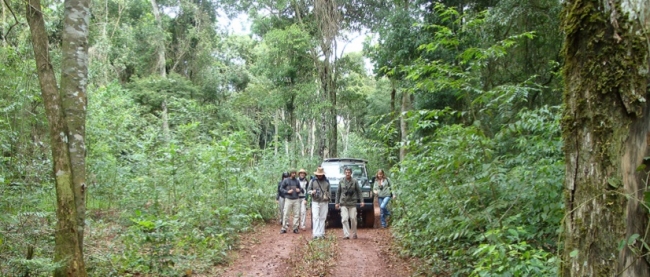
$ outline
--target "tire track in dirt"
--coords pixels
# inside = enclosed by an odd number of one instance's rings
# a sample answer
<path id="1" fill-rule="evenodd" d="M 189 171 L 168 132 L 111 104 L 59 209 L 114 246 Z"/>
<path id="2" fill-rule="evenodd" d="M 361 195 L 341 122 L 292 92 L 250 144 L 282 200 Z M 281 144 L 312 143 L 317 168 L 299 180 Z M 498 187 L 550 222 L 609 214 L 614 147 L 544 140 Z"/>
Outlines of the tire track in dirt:
<path id="1" fill-rule="evenodd" d="M 288 233 L 279 235 L 280 224 L 270 223 L 258 226 L 254 232 L 241 235 L 241 244 L 239 249 L 233 253 L 233 260 L 228 267 L 217 268 L 217 276 L 233 277 L 238 276 L 254 277 L 259 276 L 279 277 L 292 276 L 308 276 L 294 271 L 302 261 L 300 255 L 311 239 L 310 223 L 306 231 L 300 230 L 299 234 Z M 358 229 L 358 239 L 343 239 L 342 228 L 326 228 L 326 236 L 335 236 L 337 245 L 334 265 L 325 276 L 344 277 L 354 277 L 367 276 L 380 277 L 411 276 L 413 270 L 410 262 L 396 256 L 396 250 L 389 229 L 363 228 Z M 375 204 L 376 223 L 379 220 L 379 210 Z"/>
<path id="2" fill-rule="evenodd" d="M 258 226 L 254 232 L 250 234 L 245 234 L 241 236 L 240 248 L 234 253 L 233 260 L 229 267 L 218 270 L 217 275 L 226 277 L 235 276 L 284 276 L 289 267 L 286 263 L 299 248 L 311 239 L 311 232 L 309 229 L 305 231 L 300 230 L 299 234 L 294 234 L 290 230 L 284 234 L 280 234 L 280 224 L 267 224 Z"/>

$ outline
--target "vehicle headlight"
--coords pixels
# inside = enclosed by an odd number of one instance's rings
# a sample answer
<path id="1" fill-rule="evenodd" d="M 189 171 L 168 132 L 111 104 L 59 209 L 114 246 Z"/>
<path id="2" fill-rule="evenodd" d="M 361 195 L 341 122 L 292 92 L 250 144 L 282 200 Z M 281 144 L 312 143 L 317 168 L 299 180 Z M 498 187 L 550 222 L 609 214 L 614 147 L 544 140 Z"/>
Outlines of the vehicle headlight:
<path id="1" fill-rule="evenodd" d="M 365 191 L 367 192 L 362 192 L 362 197 L 365 198 L 370 198 L 370 191 Z"/>

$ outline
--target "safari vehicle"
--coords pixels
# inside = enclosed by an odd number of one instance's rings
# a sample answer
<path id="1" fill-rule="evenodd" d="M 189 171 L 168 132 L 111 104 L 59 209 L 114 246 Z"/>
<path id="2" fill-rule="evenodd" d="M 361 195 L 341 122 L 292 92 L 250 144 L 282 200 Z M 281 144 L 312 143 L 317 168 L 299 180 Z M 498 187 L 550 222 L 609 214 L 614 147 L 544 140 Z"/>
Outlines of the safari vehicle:
<path id="1" fill-rule="evenodd" d="M 350 168 L 352 171 L 352 177 L 358 181 L 362 192 L 362 200 L 364 203 L 364 208 L 357 204 L 357 226 L 362 227 L 366 227 L 373 228 L 375 217 L 373 203 L 372 189 L 369 181 L 366 167 L 367 161 L 362 159 L 350 158 L 326 158 L 321 165 L 324 169 L 326 178 L 329 180 L 331 193 L 331 197 L 328 209 L 327 226 L 341 226 L 341 219 L 340 210 L 335 209 L 335 202 L 337 189 L 340 181 L 345 178 L 344 168 Z"/>

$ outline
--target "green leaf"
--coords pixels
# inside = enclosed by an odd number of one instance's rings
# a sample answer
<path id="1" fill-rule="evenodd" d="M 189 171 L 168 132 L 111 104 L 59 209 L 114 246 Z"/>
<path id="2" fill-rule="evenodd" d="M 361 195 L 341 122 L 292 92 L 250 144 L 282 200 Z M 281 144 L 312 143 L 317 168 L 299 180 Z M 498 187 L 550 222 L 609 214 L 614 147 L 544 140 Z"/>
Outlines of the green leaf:
<path id="1" fill-rule="evenodd" d="M 573 258 L 577 257 L 579 252 L 576 248 L 575 251 L 574 249 L 571 253 L 570 251 L 570 257 Z"/>
<path id="2" fill-rule="evenodd" d="M 615 177 L 612 177 L 607 180 L 608 184 L 614 188 L 618 188 L 619 187 L 621 182 L 620 179 L 619 179 Z"/>
<path id="3" fill-rule="evenodd" d="M 619 242 L 619 245 L 617 249 L 619 251 L 623 249 L 625 247 L 626 241 L 627 240 L 623 239 Z"/>
<path id="4" fill-rule="evenodd" d="M 637 239 L 638 239 L 640 235 L 638 234 L 635 234 L 631 235 L 628 239 L 627 244 L 629 245 L 633 245 Z"/>

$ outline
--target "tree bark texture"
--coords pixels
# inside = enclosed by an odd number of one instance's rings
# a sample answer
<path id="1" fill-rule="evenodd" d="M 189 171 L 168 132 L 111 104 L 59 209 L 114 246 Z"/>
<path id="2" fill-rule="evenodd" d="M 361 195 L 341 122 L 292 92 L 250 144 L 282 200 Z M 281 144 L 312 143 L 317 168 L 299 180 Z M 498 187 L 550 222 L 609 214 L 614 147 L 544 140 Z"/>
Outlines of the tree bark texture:
<path id="1" fill-rule="evenodd" d="M 57 87 L 57 83 L 53 68 L 50 63 L 48 39 L 42 12 L 40 0 L 29 0 L 26 9 L 26 16 L 30 28 L 40 86 L 48 120 L 52 145 L 53 172 L 55 176 L 57 205 L 57 225 L 55 233 L 55 261 L 64 265 L 53 272 L 55 276 L 87 276 L 79 236 L 78 229 L 83 227 L 83 222 L 79 223 L 74 173 L 70 155 L 70 148 L 72 147 L 77 150 L 86 150 L 81 138 L 71 137 L 66 120 L 66 113 L 64 105 L 81 100 L 70 100 L 67 93 L 63 93 L 63 100 Z M 88 1 L 65 1 L 64 38 L 69 39 L 75 35 L 71 34 L 83 28 L 87 35 L 88 17 L 85 21 L 85 26 L 75 25 L 83 23 L 73 18 L 84 15 L 74 14 L 85 11 L 89 16 Z M 84 48 L 87 44 L 77 45 L 73 42 L 65 42 L 64 47 L 62 64 L 66 65 L 72 63 L 67 59 L 74 59 L 66 48 L 76 48 L 79 54 L 87 50 L 79 49 Z M 77 76 L 84 87 L 84 96 L 76 95 L 77 99 L 82 97 L 85 104 L 85 77 Z M 75 80 L 62 81 L 62 88 L 74 86 Z M 64 69 L 62 79 L 69 78 L 68 72 Z M 81 63 L 86 61 L 87 54 L 79 57 Z M 72 74 L 76 74 L 85 69 L 85 64 L 83 69 L 75 69 Z M 76 116 L 71 110 L 72 117 Z"/>
<path id="2" fill-rule="evenodd" d="M 156 31 L 160 32 L 161 38 L 157 41 L 156 50 L 157 54 L 156 67 L 161 77 L 166 77 L 166 57 L 165 48 L 164 31 L 161 17 L 159 9 L 156 0 L 150 0 L 151 6 L 152 4 L 152 9 L 158 30 Z"/>
<path id="3" fill-rule="evenodd" d="M 400 161 L 403 161 L 407 153 L 406 146 L 408 134 L 407 123 L 407 117 L 406 113 L 407 113 L 410 107 L 410 94 L 405 90 L 402 92 L 401 111 L 399 118 L 400 130 L 401 141 L 401 145 L 399 149 L 399 157 Z"/>
<path id="4" fill-rule="evenodd" d="M 65 13 L 64 22 L 65 30 L 62 37 L 62 48 L 63 52 L 61 82 L 61 93 L 63 97 L 63 109 L 67 123 L 68 131 L 68 147 L 73 177 L 73 188 L 77 213 L 78 233 L 79 244 L 83 254 L 83 243 L 86 206 L 85 201 L 85 194 L 86 186 L 85 182 L 86 170 L 85 158 L 86 154 L 85 135 L 86 110 L 87 106 L 88 60 L 88 38 L 90 22 L 90 1 L 68 1 L 64 2 Z"/>
<path id="5" fill-rule="evenodd" d="M 561 269 L 562 276 L 650 276 L 650 268 L 647 257 L 648 251 L 642 247 L 641 241 L 648 242 L 648 209 L 644 206 L 644 193 L 647 187 L 648 168 L 644 168 L 644 157 L 650 156 L 650 114 L 647 103 L 648 89 L 649 52 L 648 39 L 649 2 L 645 0 L 572 0 L 565 2 L 563 24 L 566 37 L 564 46 L 565 64 L 563 72 L 565 80 L 564 102 L 566 107 L 562 121 L 566 163 L 565 192 L 566 213 L 563 232 L 564 246 Z M 630 242 L 630 246 L 619 247 L 623 241 Z M 641 236 L 636 240 L 631 239 L 635 233 Z"/>
<path id="6" fill-rule="evenodd" d="M 319 73 L 322 89 L 329 101 L 329 115 L 328 122 L 329 128 L 327 157 L 338 157 L 337 143 L 338 139 L 336 103 L 337 93 L 336 82 L 334 76 L 335 72 L 334 68 L 337 59 L 335 51 L 336 45 L 336 37 L 339 32 L 341 15 L 339 10 L 338 3 L 334 0 L 316 0 L 314 6 L 314 12 L 317 19 L 321 50 L 323 55 L 323 61 L 319 65 Z"/>

